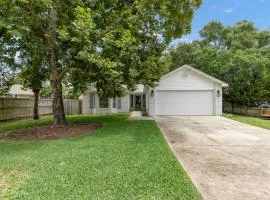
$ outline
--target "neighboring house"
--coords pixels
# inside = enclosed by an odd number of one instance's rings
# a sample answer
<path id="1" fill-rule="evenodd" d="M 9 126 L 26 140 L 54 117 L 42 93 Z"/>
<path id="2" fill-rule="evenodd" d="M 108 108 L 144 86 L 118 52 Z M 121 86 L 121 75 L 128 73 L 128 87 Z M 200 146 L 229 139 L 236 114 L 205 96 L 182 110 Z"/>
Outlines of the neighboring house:
<path id="1" fill-rule="evenodd" d="M 15 85 L 12 85 L 8 93 L 7 92 L 7 96 L 9 96 L 15 98 L 31 98 L 33 97 L 33 93 L 31 89 L 24 89 L 22 85 L 18 84 L 13 84 Z"/>
<path id="2" fill-rule="evenodd" d="M 192 67 L 187 65 L 181 67 L 161 77 L 160 81 L 155 88 L 145 87 L 138 85 L 137 90 L 123 97 L 111 98 L 99 98 L 94 87 L 93 86 L 88 89 L 83 96 L 83 114 L 100 113 L 107 113 L 128 112 L 134 110 L 146 110 L 150 116 L 157 115 L 222 115 L 222 88 L 229 85 Z"/>

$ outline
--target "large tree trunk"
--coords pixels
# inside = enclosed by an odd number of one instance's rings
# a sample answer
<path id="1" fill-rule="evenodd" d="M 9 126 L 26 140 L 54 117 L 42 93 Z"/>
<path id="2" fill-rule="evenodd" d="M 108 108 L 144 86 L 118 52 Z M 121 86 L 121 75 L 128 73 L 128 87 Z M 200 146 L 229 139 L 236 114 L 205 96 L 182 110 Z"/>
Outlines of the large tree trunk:
<path id="1" fill-rule="evenodd" d="M 54 125 L 62 125 L 67 126 L 67 122 L 65 117 L 63 100 L 62 93 L 62 85 L 61 80 L 56 73 L 54 76 L 51 76 L 51 84 L 53 88 L 53 106 L 54 122 L 53 120 Z"/>
<path id="2" fill-rule="evenodd" d="M 34 94 L 34 105 L 33 114 L 33 118 L 34 120 L 38 120 L 39 118 L 38 104 L 39 98 L 39 94 L 40 90 L 35 90 L 37 89 L 33 90 Z"/>
<path id="3" fill-rule="evenodd" d="M 67 126 L 67 122 L 65 117 L 63 101 L 62 92 L 62 82 L 61 71 L 61 67 L 58 61 L 58 56 L 57 35 L 57 12 L 56 8 L 53 8 L 50 14 L 51 19 L 50 21 L 48 33 L 46 37 L 46 42 L 48 46 L 49 65 L 50 69 L 50 81 L 53 91 L 53 111 L 54 119 L 53 124 L 56 125 L 60 125 Z"/>

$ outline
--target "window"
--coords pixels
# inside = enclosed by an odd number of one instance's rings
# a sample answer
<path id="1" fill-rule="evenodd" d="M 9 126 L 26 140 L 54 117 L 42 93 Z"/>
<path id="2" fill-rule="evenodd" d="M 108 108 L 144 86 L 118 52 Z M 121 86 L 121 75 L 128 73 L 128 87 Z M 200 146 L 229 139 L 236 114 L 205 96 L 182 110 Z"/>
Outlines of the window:
<path id="1" fill-rule="evenodd" d="M 133 108 L 133 95 L 130 95 L 130 98 L 131 108 Z"/>
<path id="2" fill-rule="evenodd" d="M 94 92 L 90 92 L 89 100 L 90 102 L 89 103 L 90 109 L 96 108 L 95 107 L 95 93 Z"/>
<path id="3" fill-rule="evenodd" d="M 146 95 L 143 95 L 143 108 L 146 108 Z"/>
<path id="4" fill-rule="evenodd" d="M 112 108 L 116 108 L 116 98 L 113 98 L 112 101 Z"/>
<path id="5" fill-rule="evenodd" d="M 108 98 L 106 97 L 99 97 L 99 108 L 108 108 Z"/>
<path id="6" fill-rule="evenodd" d="M 121 97 L 118 97 L 117 108 L 120 109 L 121 109 Z"/>

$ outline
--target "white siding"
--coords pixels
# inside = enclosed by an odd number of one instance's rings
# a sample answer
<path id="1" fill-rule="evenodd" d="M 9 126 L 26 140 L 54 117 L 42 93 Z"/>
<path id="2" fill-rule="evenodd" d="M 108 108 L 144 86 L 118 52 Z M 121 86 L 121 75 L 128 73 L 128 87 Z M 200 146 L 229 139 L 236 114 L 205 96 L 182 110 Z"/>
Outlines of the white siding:
<path id="1" fill-rule="evenodd" d="M 215 103 L 216 113 L 215 113 L 216 115 L 221 116 L 223 112 L 223 110 L 222 110 L 223 108 L 222 101 L 223 103 L 222 99 L 223 93 L 221 84 L 216 84 L 215 93 Z M 220 93 L 218 97 L 217 95 L 217 92 L 219 89 Z"/>
<path id="2" fill-rule="evenodd" d="M 112 107 L 112 100 L 110 97 L 108 108 L 99 108 L 99 98 L 97 94 L 95 96 L 95 107 L 94 109 L 90 109 L 90 92 L 96 92 L 96 90 L 94 87 L 90 87 L 84 94 L 83 96 L 82 105 L 82 112 L 83 114 L 87 114 L 106 113 L 112 113 L 125 112 L 129 112 L 130 104 L 129 99 L 129 95 L 123 96 L 125 97 L 120 97 L 121 99 L 121 109 L 113 108 Z M 117 100 L 116 102 L 118 102 Z"/>
<path id="3" fill-rule="evenodd" d="M 90 114 L 91 112 L 89 104 L 89 93 L 85 92 L 83 95 L 82 106 L 82 114 Z"/>
<path id="4" fill-rule="evenodd" d="M 96 111 L 95 107 L 94 109 L 90 109 L 90 91 L 86 91 L 83 96 L 82 107 L 82 113 L 85 114 L 91 114 L 96 112 Z M 95 103 L 97 103 L 96 101 Z"/>
<path id="5" fill-rule="evenodd" d="M 155 101 L 156 97 L 155 99 L 156 91 L 153 89 L 148 87 L 146 91 L 146 110 L 150 116 L 155 115 Z M 154 95 L 153 97 L 152 94 Z M 153 93 L 151 92 L 153 91 Z"/>
<path id="6" fill-rule="evenodd" d="M 221 83 L 206 77 L 195 71 L 187 68 L 184 68 L 167 75 L 163 77 L 160 81 L 158 86 L 154 90 L 154 97 L 151 97 L 151 89 L 146 93 L 149 98 L 148 113 L 151 115 L 156 115 L 164 113 L 168 108 L 168 113 L 175 114 L 179 113 L 185 115 L 198 115 L 202 114 L 209 115 L 222 115 L 222 88 Z M 220 92 L 220 96 L 217 95 L 217 90 L 221 91 Z M 175 106 L 178 104 L 180 107 Z M 181 106 L 179 104 L 183 104 Z"/>
<path id="7" fill-rule="evenodd" d="M 156 87 L 156 90 L 214 90 L 214 82 L 206 78 L 200 76 L 194 72 L 187 69 L 177 71 L 169 76 L 165 77 L 160 80 L 159 86 Z"/>
<path id="8" fill-rule="evenodd" d="M 94 86 L 92 85 L 84 92 L 82 102 L 82 114 L 91 114 L 96 113 L 96 109 L 94 108 L 95 109 L 90 109 L 90 92 L 96 92 L 96 90 Z M 95 106 L 97 106 L 97 95 L 95 95 Z"/>
<path id="9" fill-rule="evenodd" d="M 130 100 L 129 95 L 127 95 L 122 97 L 121 98 L 121 109 L 118 109 L 118 112 L 129 112 L 130 110 Z"/>

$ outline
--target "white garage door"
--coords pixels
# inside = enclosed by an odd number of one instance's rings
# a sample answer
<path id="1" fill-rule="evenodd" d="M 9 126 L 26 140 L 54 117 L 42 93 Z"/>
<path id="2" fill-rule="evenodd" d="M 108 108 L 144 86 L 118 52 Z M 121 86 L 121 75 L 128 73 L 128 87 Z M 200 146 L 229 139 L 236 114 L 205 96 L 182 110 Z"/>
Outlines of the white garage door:
<path id="1" fill-rule="evenodd" d="M 213 91 L 157 91 L 157 108 L 156 106 L 157 111 L 157 115 L 213 115 L 214 113 L 213 95 Z"/>

